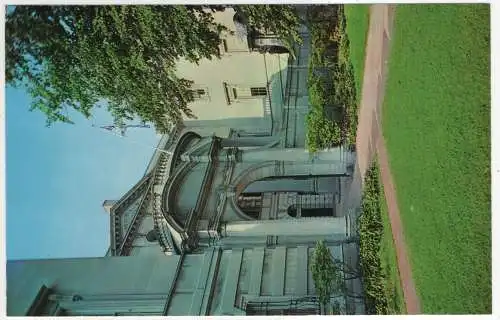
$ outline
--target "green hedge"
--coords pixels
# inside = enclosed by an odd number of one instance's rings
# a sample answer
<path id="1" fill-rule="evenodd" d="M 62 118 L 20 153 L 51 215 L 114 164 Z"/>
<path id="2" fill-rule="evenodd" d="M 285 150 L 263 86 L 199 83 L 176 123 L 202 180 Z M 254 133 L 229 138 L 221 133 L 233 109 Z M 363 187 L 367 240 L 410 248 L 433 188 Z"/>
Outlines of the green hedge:
<path id="1" fill-rule="evenodd" d="M 311 152 L 321 149 L 340 145 L 344 143 L 353 146 L 355 142 L 355 136 L 357 124 L 357 112 L 356 93 L 353 68 L 349 58 L 349 43 L 346 32 L 346 23 L 343 9 L 343 5 L 330 5 L 326 6 L 314 6 L 309 13 L 309 27 L 311 32 L 312 50 L 309 63 L 309 77 L 308 82 L 311 110 L 307 120 L 307 130 L 306 143 Z"/>
<path id="2" fill-rule="evenodd" d="M 378 166 L 375 162 L 367 172 L 365 179 L 365 186 L 363 192 L 361 208 L 362 211 L 358 221 L 360 248 L 360 261 L 366 300 L 366 310 L 368 314 L 388 314 L 388 301 L 386 295 L 386 280 L 382 270 L 380 256 L 382 239 L 384 231 L 381 209 L 380 196 L 381 191 Z"/>

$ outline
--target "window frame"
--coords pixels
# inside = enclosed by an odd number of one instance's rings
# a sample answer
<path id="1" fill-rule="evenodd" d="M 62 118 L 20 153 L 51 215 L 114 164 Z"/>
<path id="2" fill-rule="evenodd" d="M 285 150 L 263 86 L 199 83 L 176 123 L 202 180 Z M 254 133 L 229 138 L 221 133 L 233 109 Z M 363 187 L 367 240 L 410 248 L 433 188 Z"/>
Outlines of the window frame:
<path id="1" fill-rule="evenodd" d="M 189 89 L 193 94 L 193 102 L 200 101 L 209 101 L 211 100 L 208 88 L 207 86 L 195 85 Z M 200 91 L 203 91 L 203 93 L 200 93 Z"/>
<path id="2" fill-rule="evenodd" d="M 236 102 L 247 100 L 252 100 L 265 98 L 269 96 L 269 90 L 268 85 L 244 85 L 230 84 L 226 82 L 223 82 L 223 87 L 227 104 L 230 105 Z"/>

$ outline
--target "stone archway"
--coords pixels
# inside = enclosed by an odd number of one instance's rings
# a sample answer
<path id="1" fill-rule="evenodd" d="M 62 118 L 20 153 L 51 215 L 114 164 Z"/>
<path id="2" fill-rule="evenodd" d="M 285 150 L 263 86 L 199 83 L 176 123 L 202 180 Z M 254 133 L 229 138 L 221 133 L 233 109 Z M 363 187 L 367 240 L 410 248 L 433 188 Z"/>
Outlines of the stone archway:
<path id="1" fill-rule="evenodd" d="M 230 188 L 232 191 L 229 197 L 229 203 L 230 207 L 236 215 L 245 221 L 252 220 L 256 220 L 255 216 L 249 215 L 240 207 L 239 202 L 244 191 L 248 185 L 255 181 L 275 175 L 275 169 L 276 161 L 269 161 L 250 166 L 235 177 L 231 179 L 232 183 Z"/>
<path id="2" fill-rule="evenodd" d="M 269 178 L 298 177 L 309 177 L 313 178 L 317 176 L 339 176 L 339 169 L 330 163 L 311 163 L 275 161 L 267 161 L 248 166 L 245 169 L 231 179 L 229 198 L 230 206 L 234 213 L 243 220 L 256 220 L 255 215 L 245 213 L 239 204 L 242 195 L 247 187 L 254 182 Z M 271 207 L 270 209 L 273 213 L 277 208 Z M 314 212 L 313 217 L 321 213 Z M 243 163 L 235 165 L 245 165 Z"/>

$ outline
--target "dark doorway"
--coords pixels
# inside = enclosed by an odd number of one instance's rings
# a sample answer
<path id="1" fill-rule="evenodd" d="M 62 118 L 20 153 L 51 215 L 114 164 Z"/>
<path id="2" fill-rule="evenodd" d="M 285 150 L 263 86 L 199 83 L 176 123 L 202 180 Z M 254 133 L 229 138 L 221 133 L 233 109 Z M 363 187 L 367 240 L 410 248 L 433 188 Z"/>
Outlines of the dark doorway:
<path id="1" fill-rule="evenodd" d="M 289 216 L 293 217 L 297 217 L 297 209 L 295 205 L 292 205 L 288 207 L 288 212 L 287 212 Z"/>
<path id="2" fill-rule="evenodd" d="M 238 198 L 238 205 L 243 212 L 247 215 L 255 219 L 259 219 L 262 208 L 262 193 L 242 193 Z"/>
<path id="3" fill-rule="evenodd" d="M 301 217 L 323 217 L 334 216 L 334 208 L 301 208 Z"/>

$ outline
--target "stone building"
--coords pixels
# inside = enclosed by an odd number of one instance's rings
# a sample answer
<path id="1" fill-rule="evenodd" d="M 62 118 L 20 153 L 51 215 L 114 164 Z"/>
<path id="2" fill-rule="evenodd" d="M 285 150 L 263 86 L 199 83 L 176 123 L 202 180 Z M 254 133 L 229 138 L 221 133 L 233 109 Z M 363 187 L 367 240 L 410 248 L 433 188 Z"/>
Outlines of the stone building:
<path id="1" fill-rule="evenodd" d="M 162 138 L 142 178 L 121 199 L 104 201 L 103 206 L 110 217 L 110 247 L 105 257 L 100 258 L 12 261 L 7 262 L 7 314 L 12 315 L 231 315 L 274 314 L 316 314 L 320 312 L 309 266 L 316 240 L 325 240 L 335 259 L 353 264 L 349 240 L 353 232 L 353 222 L 344 204 L 354 165 L 354 154 L 342 148 L 334 148 L 311 154 L 305 148 L 305 116 L 308 110 L 306 78 L 308 49 L 307 32 L 304 28 L 305 43 L 294 60 L 286 53 L 264 53 L 254 50 L 259 39 L 228 34 L 221 45 L 222 60 L 204 61 L 196 66 L 180 61 L 178 67 L 178 75 L 194 80 L 197 99 L 190 106 L 199 119 L 187 119 Z M 363 304 L 343 294 L 331 297 L 347 313 L 363 313 Z M 230 7 L 215 17 L 234 30 L 239 26 Z M 346 280 L 348 287 L 359 290 L 359 280 Z"/>

